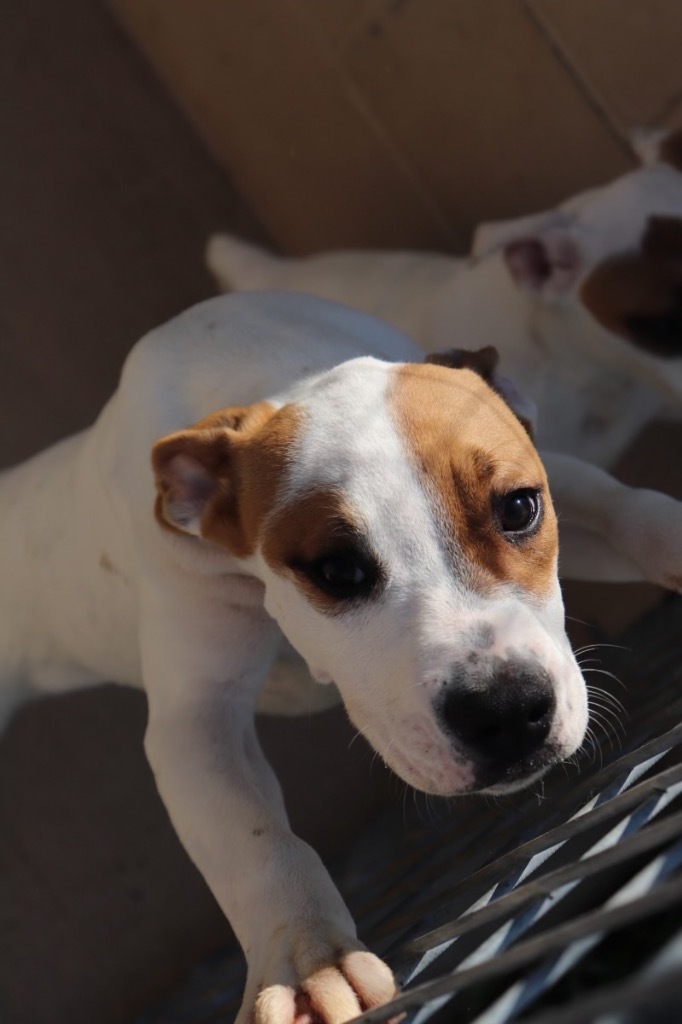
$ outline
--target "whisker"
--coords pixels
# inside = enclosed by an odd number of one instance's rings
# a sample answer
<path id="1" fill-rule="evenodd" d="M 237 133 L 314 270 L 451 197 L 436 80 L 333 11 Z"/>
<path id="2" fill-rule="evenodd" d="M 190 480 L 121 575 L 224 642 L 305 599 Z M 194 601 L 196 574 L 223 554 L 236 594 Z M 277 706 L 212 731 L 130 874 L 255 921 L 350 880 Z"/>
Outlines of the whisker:
<path id="1" fill-rule="evenodd" d="M 618 676 L 606 669 L 590 667 L 586 671 L 606 676 L 606 677 L 611 679 L 624 689 L 627 690 L 627 685 Z"/>
<path id="2" fill-rule="evenodd" d="M 628 713 L 626 709 L 620 700 L 608 691 L 601 688 L 594 687 L 588 684 L 587 688 L 588 698 L 597 698 L 607 704 L 617 712 L 627 717 Z"/>
<path id="3" fill-rule="evenodd" d="M 574 616 L 566 615 L 565 617 L 567 621 L 573 622 L 587 627 L 592 628 L 592 624 L 584 620 L 578 618 Z"/>
<path id="4" fill-rule="evenodd" d="M 597 711 L 591 708 L 591 717 L 603 731 L 606 738 L 611 746 L 615 744 L 620 750 L 621 746 L 621 739 L 620 735 L 609 718 L 601 711 Z"/>
<path id="5" fill-rule="evenodd" d="M 624 645 L 607 642 L 593 642 L 575 650 L 573 654 L 578 655 L 584 652 L 608 648 L 626 651 L 628 651 L 632 649 Z"/>
<path id="6" fill-rule="evenodd" d="M 607 703 L 602 703 L 601 700 L 594 699 L 590 701 L 590 711 L 596 710 L 607 716 L 611 721 L 625 732 L 625 728 L 621 719 L 621 714 L 620 710 L 615 708 Z"/>
<path id="7" fill-rule="evenodd" d="M 592 708 L 593 706 L 605 711 L 619 720 L 621 715 L 626 713 L 624 709 L 616 703 L 604 699 L 610 698 L 611 694 L 604 694 L 592 691 L 588 689 L 587 694 L 589 707 Z"/>
<path id="8" fill-rule="evenodd" d="M 587 753 L 593 765 L 596 761 L 599 754 L 600 766 L 603 760 L 601 749 L 597 743 L 596 736 L 592 727 L 588 725 L 586 729 L 585 738 L 583 742 L 583 746 Z"/>
<path id="9" fill-rule="evenodd" d="M 607 722 L 609 730 L 618 735 L 624 737 L 627 735 L 627 731 L 615 714 L 612 709 L 602 707 L 598 705 L 595 707 L 590 707 L 591 716 L 605 727 Z"/>
<path id="10" fill-rule="evenodd" d="M 355 742 L 362 734 L 358 728 L 355 732 L 348 744 L 348 751 Z"/>

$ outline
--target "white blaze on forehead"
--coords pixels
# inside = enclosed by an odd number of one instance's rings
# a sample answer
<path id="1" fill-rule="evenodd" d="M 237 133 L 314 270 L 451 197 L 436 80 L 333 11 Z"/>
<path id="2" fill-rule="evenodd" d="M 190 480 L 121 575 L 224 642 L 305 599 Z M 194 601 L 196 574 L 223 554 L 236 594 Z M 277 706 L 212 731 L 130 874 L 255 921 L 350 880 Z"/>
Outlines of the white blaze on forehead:
<path id="1" fill-rule="evenodd" d="M 487 595 L 504 583 L 526 592 L 537 605 L 556 591 L 557 529 L 543 467 L 526 432 L 504 401 L 474 372 L 423 364 L 389 364 L 361 357 L 305 383 L 293 396 L 299 427 L 277 501 L 265 524 L 266 532 L 289 536 L 294 548 L 300 538 L 315 533 L 315 551 L 308 545 L 308 558 L 332 551 L 336 526 L 353 528 L 382 565 L 386 581 L 407 604 L 440 594 L 439 601 L 452 610 L 469 602 L 471 593 Z M 494 497 L 527 487 L 543 490 L 544 515 L 534 533 L 520 545 L 511 544 L 500 533 L 494 510 Z M 266 555 L 273 567 L 292 564 L 281 542 Z M 281 529 L 283 512 L 287 514 L 286 530 Z M 318 506 L 309 497 L 318 493 Z"/>
<path id="2" fill-rule="evenodd" d="M 557 529 L 541 462 L 527 434 L 507 405 L 474 372 L 421 364 L 387 364 L 369 357 L 350 361 L 304 385 L 293 398 L 301 412 L 301 428 L 296 439 L 295 452 L 274 514 L 299 502 L 315 490 L 340 495 L 352 513 L 355 523 L 395 584 L 407 581 L 414 592 L 445 588 L 454 593 L 509 582 L 543 599 L 556 585 Z M 493 516 L 492 492 L 502 494 L 524 487 L 539 487 L 545 491 L 545 520 L 521 552 L 501 537 Z"/>
<path id="3" fill-rule="evenodd" d="M 350 361 L 307 384 L 307 393 L 293 396 L 302 410 L 302 429 L 296 443 L 296 452 L 277 506 L 288 505 L 315 489 L 336 491 L 343 495 L 377 556 L 386 560 L 393 573 L 402 565 L 427 577 L 442 570 L 443 555 L 432 509 L 396 426 L 387 398 L 394 366 L 369 357 Z"/>

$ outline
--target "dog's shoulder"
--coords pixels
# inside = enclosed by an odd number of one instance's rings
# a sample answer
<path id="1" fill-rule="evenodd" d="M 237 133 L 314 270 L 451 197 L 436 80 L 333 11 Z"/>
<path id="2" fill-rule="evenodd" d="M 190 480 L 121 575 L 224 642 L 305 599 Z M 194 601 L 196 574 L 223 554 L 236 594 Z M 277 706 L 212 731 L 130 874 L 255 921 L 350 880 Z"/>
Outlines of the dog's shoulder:
<path id="1" fill-rule="evenodd" d="M 396 362 L 422 358 L 417 347 L 405 337 L 378 320 L 335 303 L 300 294 L 265 292 L 223 295 L 202 302 L 147 334 L 132 350 L 124 366 L 119 390 L 127 402 L 136 405 L 145 404 L 157 416 L 159 433 L 181 428 L 225 406 L 246 404 L 283 394 L 305 377 L 321 373 L 349 359 L 369 354 Z"/>

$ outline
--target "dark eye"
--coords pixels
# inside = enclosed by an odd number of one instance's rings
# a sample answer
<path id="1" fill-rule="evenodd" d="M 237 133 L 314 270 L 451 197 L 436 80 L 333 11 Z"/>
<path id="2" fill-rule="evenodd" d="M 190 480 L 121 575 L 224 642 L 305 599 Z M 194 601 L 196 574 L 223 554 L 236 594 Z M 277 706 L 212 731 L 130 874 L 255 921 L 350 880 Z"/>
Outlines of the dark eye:
<path id="1" fill-rule="evenodd" d="M 311 581 L 321 589 L 330 595 L 342 599 L 347 598 L 362 597 L 369 593 L 377 581 L 378 569 L 374 562 L 363 553 L 356 551 L 330 553 L 301 567 Z"/>
<path id="2" fill-rule="evenodd" d="M 539 492 L 535 489 L 525 488 L 510 492 L 500 499 L 498 507 L 498 519 L 501 530 L 507 534 L 515 535 L 529 532 L 538 522 L 541 510 L 541 501 Z"/>

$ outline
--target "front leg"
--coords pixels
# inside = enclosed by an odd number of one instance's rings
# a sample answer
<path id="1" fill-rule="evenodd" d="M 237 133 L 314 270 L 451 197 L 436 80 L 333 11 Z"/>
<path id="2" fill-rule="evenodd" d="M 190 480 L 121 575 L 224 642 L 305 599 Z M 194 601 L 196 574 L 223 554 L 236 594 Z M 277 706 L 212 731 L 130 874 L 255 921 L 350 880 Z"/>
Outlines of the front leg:
<path id="1" fill-rule="evenodd" d="M 573 456 L 543 452 L 542 456 L 548 475 L 553 501 L 559 517 L 560 537 L 560 574 L 565 578 L 612 582 L 648 582 L 682 592 L 682 503 L 660 492 L 625 486 L 602 469 Z"/>
<path id="2" fill-rule="evenodd" d="M 227 916 L 247 957 L 247 984 L 239 1024 L 290 1024 L 307 1013 L 327 1024 L 340 1024 L 367 1008 L 387 1001 L 396 991 L 390 970 L 359 943 L 353 920 L 317 854 L 290 831 L 279 784 L 260 749 L 254 727 L 254 707 L 258 690 L 277 651 L 278 629 L 260 608 L 246 609 L 229 601 L 177 606 L 167 596 L 147 595 L 143 605 L 142 653 L 144 678 L 149 700 L 149 719 L 145 747 L 162 797 L 179 836 Z"/>

